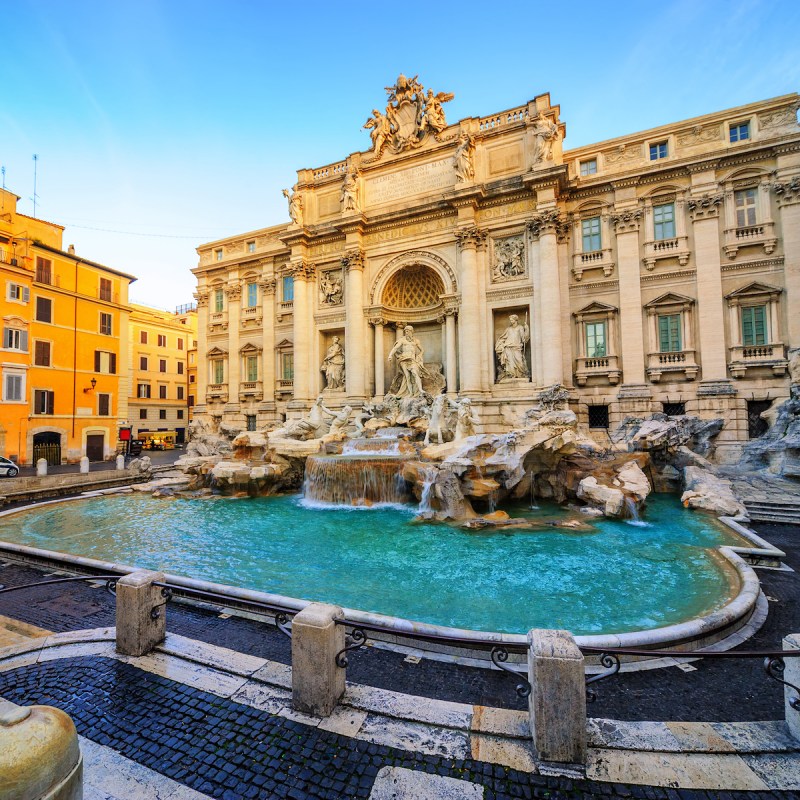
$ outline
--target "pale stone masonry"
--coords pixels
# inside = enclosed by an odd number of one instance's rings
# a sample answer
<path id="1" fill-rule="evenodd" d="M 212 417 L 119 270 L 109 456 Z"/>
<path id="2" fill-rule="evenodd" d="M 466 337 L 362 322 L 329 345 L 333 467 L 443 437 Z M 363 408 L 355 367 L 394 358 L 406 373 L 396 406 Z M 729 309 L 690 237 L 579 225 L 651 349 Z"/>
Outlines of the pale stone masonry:
<path id="1" fill-rule="evenodd" d="M 566 127 L 547 93 L 517 108 L 447 126 L 438 98 L 402 76 L 390 94 L 386 115 L 372 120 L 373 148 L 319 169 L 301 169 L 290 198 L 292 222 L 237 235 L 198 247 L 198 358 L 196 418 L 254 428 L 302 414 L 327 384 L 322 364 L 337 336 L 345 354 L 345 388 L 325 390 L 328 407 L 357 406 L 392 392 L 398 366 L 386 358 L 407 324 L 423 347 L 426 372 L 438 376 L 450 395 L 469 396 L 484 432 L 512 428 L 545 387 L 560 382 L 570 389 L 572 408 L 600 437 L 626 415 L 666 410 L 726 419 L 718 454 L 735 459 L 742 442 L 757 433 L 758 414 L 773 401 L 789 397 L 789 361 L 800 346 L 800 99 L 796 93 L 569 150 L 562 149 Z M 514 314 L 531 333 L 522 350 L 526 376 L 501 374 L 498 342 Z"/>

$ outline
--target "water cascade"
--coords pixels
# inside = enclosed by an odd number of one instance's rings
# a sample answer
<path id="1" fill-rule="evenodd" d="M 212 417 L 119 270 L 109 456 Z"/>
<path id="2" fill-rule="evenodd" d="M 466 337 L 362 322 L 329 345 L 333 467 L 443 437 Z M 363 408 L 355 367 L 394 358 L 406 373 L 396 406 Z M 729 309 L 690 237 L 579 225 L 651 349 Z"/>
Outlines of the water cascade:
<path id="1" fill-rule="evenodd" d="M 410 497 L 406 483 L 402 476 L 403 459 L 397 456 L 368 454 L 325 456 L 319 455 L 309 456 L 306 463 L 304 487 L 305 500 L 314 503 L 345 506 L 360 506 L 378 504 L 400 504 L 408 502 Z"/>

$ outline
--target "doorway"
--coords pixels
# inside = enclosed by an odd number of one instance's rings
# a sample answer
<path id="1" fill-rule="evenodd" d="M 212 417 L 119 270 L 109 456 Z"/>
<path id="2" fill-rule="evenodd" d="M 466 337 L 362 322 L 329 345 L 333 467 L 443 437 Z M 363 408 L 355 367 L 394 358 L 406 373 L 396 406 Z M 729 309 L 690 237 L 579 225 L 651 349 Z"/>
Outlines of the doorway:
<path id="1" fill-rule="evenodd" d="M 86 438 L 86 454 L 90 461 L 95 462 L 104 460 L 104 443 L 105 435 L 101 433 L 102 434 L 88 434 Z"/>
<path id="2" fill-rule="evenodd" d="M 38 460 L 42 458 L 46 459 L 48 466 L 55 466 L 61 464 L 61 437 L 59 433 L 55 432 L 43 432 L 34 434 L 33 439 L 33 464 L 35 465 Z"/>

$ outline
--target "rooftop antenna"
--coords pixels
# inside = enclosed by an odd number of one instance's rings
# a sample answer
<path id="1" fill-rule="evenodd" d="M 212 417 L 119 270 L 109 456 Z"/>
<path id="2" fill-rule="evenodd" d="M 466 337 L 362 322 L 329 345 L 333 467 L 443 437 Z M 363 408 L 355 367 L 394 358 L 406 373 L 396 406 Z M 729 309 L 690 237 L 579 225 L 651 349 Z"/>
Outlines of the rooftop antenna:
<path id="1" fill-rule="evenodd" d="M 0 173 L 2 173 L 2 187 L 3 191 L 2 200 L 2 207 L 4 210 L 5 200 L 5 193 L 6 187 L 5 183 L 6 169 L 4 165 L 0 169 Z"/>
<path id="2" fill-rule="evenodd" d="M 36 204 L 38 196 L 36 191 L 37 185 L 37 176 L 38 154 L 33 154 L 32 158 L 34 163 L 34 176 L 33 195 L 32 199 L 33 205 L 33 217 L 36 218 Z"/>

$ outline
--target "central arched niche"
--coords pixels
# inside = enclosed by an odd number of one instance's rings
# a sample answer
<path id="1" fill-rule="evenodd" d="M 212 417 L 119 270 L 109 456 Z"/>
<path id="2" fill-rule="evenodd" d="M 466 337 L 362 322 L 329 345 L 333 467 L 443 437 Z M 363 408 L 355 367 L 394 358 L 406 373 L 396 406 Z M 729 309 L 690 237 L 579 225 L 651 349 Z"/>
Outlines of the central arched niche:
<path id="1" fill-rule="evenodd" d="M 412 310 L 430 310 L 432 313 L 438 311 L 442 304 L 441 296 L 445 291 L 442 281 L 438 274 L 431 268 L 421 264 L 413 264 L 399 270 L 391 276 L 384 289 L 381 297 L 383 308 L 401 311 Z"/>

